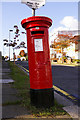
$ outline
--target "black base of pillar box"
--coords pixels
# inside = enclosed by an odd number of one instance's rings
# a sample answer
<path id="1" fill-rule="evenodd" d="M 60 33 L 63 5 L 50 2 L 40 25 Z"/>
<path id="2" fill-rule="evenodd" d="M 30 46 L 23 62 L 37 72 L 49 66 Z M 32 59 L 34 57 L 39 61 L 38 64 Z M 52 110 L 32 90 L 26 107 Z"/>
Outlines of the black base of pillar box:
<path id="1" fill-rule="evenodd" d="M 54 104 L 54 92 L 53 88 L 48 88 L 50 89 L 30 89 L 31 103 L 33 105 L 37 107 L 43 107 L 48 108 L 53 106 Z"/>

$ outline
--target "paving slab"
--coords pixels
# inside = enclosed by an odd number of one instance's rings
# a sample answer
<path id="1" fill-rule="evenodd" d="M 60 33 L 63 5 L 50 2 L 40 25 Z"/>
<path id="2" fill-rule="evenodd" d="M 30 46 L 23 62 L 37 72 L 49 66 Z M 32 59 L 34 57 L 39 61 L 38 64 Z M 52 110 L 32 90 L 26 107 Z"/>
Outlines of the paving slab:
<path id="1" fill-rule="evenodd" d="M 13 83 L 15 81 L 12 79 L 0 79 L 0 83 L 5 83 L 3 84 L 8 83 Z"/>
<path id="2" fill-rule="evenodd" d="M 3 75 L 2 78 L 3 79 L 11 79 L 9 75 L 5 74 L 7 75 Z M 0 79 L 1 79 L 1 78 L 0 77 Z"/>
<path id="3" fill-rule="evenodd" d="M 3 118 L 2 117 L 2 106 L 0 104 L 0 118 Z M 1 120 L 2 119 L 0 119 L 0 120 Z"/>
<path id="4" fill-rule="evenodd" d="M 74 106 L 69 106 L 63 107 L 64 110 L 68 113 L 69 113 L 72 118 L 78 118 L 80 120 L 80 107 L 76 106 L 78 105 L 72 105 Z"/>
<path id="5" fill-rule="evenodd" d="M 2 95 L 0 95 L 0 106 L 2 106 Z"/>
<path id="6" fill-rule="evenodd" d="M 57 101 L 58 103 L 64 106 L 67 106 L 74 105 L 74 103 L 68 99 L 66 97 L 62 96 L 56 92 L 54 90 L 54 97 Z"/>
<path id="7" fill-rule="evenodd" d="M 2 73 L 10 72 L 10 69 L 4 68 L 2 68 Z"/>
<path id="8" fill-rule="evenodd" d="M 63 108 L 73 119 L 74 120 L 80 120 L 80 107 L 77 105 L 76 105 L 71 101 L 65 97 L 58 94 L 59 93 L 54 92 L 54 97 L 57 101 L 58 103 L 63 105 L 64 107 Z"/>
<path id="9" fill-rule="evenodd" d="M 28 109 L 19 105 L 9 105 L 7 106 L 3 106 L 2 109 L 2 118 L 10 118 L 8 119 L 12 118 L 16 118 L 18 116 L 25 115 L 29 115 L 28 111 L 26 110 Z"/>
<path id="10" fill-rule="evenodd" d="M 17 103 L 15 102 L 21 100 L 21 99 L 18 95 L 17 97 L 17 92 L 18 92 L 13 86 L 13 84 L 10 84 L 14 82 L 13 78 L 12 80 L 11 78 L 9 74 L 10 74 L 10 69 L 8 63 L 9 62 L 2 61 L 2 68 L 0 68 L 0 89 L 1 87 L 0 96 L 0 100 L 1 98 L 0 103 L 0 118 L 5 118 L 3 119 L 10 118 L 8 119 L 13 118 L 14 118 L 20 115 L 25 115 L 29 114 L 26 108 L 21 106 L 18 104 L 14 105 L 16 104 L 12 104 L 13 103 Z M 8 104 L 9 102 L 10 104 Z"/>
<path id="11" fill-rule="evenodd" d="M 14 88 L 13 88 L 11 84 L 3 84 L 2 87 L 2 103 L 4 104 L 8 102 L 14 102 L 20 100 L 20 99 L 17 95 L 17 90 Z"/>

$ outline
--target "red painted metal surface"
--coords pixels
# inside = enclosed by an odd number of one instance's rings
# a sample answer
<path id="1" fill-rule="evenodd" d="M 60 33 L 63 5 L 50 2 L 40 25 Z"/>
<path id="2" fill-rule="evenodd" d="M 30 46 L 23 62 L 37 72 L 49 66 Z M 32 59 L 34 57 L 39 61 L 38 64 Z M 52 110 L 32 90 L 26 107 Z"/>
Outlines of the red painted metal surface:
<path id="1" fill-rule="evenodd" d="M 23 28 L 25 28 L 27 32 L 27 40 L 28 54 L 29 66 L 30 82 L 30 88 L 33 89 L 45 89 L 52 88 L 53 84 L 52 83 L 52 76 L 51 65 L 50 61 L 49 40 L 48 28 L 52 25 L 52 21 L 51 19 L 47 17 L 37 16 L 32 16 L 34 17 L 30 17 L 26 19 L 22 20 L 21 25 L 22 23 Z M 41 47 L 39 49 L 39 42 Z M 42 50 L 41 48 L 42 46 Z"/>

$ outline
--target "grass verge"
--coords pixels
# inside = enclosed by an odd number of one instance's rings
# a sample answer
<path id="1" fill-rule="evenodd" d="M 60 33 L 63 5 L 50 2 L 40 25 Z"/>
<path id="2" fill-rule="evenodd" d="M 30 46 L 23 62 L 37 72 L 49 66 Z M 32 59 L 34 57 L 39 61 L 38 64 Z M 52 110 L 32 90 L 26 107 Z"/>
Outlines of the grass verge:
<path id="1" fill-rule="evenodd" d="M 18 96 L 20 96 L 22 98 L 21 105 L 27 107 L 28 111 L 33 115 L 36 117 L 38 117 L 47 116 L 45 117 L 52 116 L 63 115 L 67 114 L 62 108 L 63 106 L 58 104 L 55 99 L 54 102 L 54 107 L 43 109 L 45 108 L 36 108 L 36 107 L 31 105 L 30 102 L 30 93 L 29 95 L 30 85 L 29 78 L 26 73 L 25 73 L 12 62 L 9 62 L 9 63 L 11 70 L 11 76 L 13 80 L 14 78 L 15 82 L 14 81 L 13 85 L 18 91 Z"/>

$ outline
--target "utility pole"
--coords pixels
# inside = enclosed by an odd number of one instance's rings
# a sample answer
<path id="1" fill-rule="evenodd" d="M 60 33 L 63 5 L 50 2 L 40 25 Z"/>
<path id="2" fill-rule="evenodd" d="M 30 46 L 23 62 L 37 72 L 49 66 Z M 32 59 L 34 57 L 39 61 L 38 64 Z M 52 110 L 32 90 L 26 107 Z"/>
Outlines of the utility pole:
<path id="1" fill-rule="evenodd" d="M 13 30 L 9 30 L 9 62 L 10 60 L 10 37 L 11 39 L 10 33 L 14 31 Z"/>
<path id="2" fill-rule="evenodd" d="M 33 7 L 32 12 L 32 16 L 35 16 L 35 9 Z"/>

